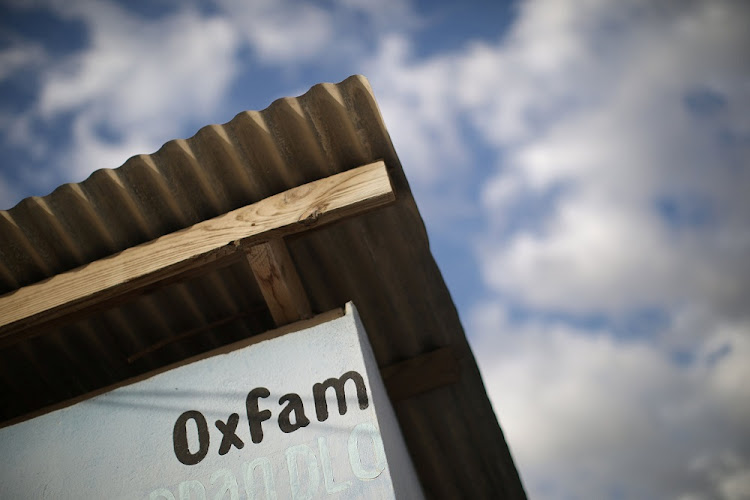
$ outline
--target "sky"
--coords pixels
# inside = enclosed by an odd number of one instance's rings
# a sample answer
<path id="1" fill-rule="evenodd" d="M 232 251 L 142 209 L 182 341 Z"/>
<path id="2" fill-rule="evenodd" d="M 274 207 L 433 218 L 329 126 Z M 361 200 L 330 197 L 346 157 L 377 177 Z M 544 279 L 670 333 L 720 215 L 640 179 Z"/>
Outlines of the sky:
<path id="1" fill-rule="evenodd" d="M 45 195 L 62 183 L 83 181 L 95 168 L 116 168 L 133 154 L 154 152 L 169 139 L 189 137 L 205 124 L 226 122 L 243 109 L 263 109 L 278 97 L 299 95 L 318 82 L 339 82 L 354 73 L 369 79 L 427 227 L 433 251 L 456 304 L 529 498 L 550 499 L 750 499 L 750 98 L 750 3 L 742 1 L 540 0 L 517 1 L 216 0 L 87 1 L 3 0 L 0 4 L 0 209 L 8 209 L 26 196 Z"/>

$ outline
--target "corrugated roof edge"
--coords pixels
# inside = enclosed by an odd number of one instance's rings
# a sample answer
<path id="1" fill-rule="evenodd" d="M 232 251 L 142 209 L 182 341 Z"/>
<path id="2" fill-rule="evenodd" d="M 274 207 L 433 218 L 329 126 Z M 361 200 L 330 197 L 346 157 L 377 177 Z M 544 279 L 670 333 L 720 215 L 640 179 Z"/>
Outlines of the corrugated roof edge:
<path id="1" fill-rule="evenodd" d="M 0 294 L 7 293 L 185 227 L 285 190 L 292 186 L 302 184 L 368 163 L 376 156 L 385 160 L 393 179 L 397 198 L 418 213 L 410 188 L 392 144 L 369 81 L 362 75 L 353 75 L 338 83 L 318 83 L 300 96 L 278 98 L 261 111 L 241 111 L 226 123 L 202 126 L 192 137 L 167 141 L 154 153 L 133 155 L 117 168 L 98 168 L 81 182 L 61 184 L 48 195 L 27 197 L 8 210 L 0 210 Z M 361 156 L 361 162 L 331 164 L 330 158 L 318 158 L 317 164 L 290 169 L 288 160 L 287 145 L 278 143 L 287 135 L 277 130 L 288 126 L 290 110 L 301 116 L 302 121 L 311 121 L 312 112 L 305 116 L 305 110 L 316 99 L 336 100 L 344 108 L 352 108 L 352 103 L 344 103 L 343 87 L 347 98 L 355 93 L 364 95 L 371 110 L 367 117 L 377 122 L 378 145 L 369 144 L 373 129 L 351 131 L 353 148 L 368 148 L 349 156 Z M 241 164 L 233 168 L 244 174 L 235 184 L 249 184 L 224 197 L 208 191 L 219 189 L 225 195 L 227 188 L 211 182 L 212 170 L 199 168 L 198 157 L 207 143 L 217 143 L 226 140 L 225 153 Z M 240 148 L 232 129 L 247 125 L 248 119 L 270 137 L 253 151 L 240 151 L 252 157 L 239 159 L 233 148 Z M 115 190 L 120 198 L 117 209 L 102 210 L 102 191 Z M 337 151 L 330 152 L 324 143 L 326 138 L 316 132 L 316 122 L 310 131 L 317 141 L 316 154 L 335 156 Z M 140 193 L 135 181 L 149 176 L 148 189 L 158 189 L 159 193 Z M 183 157 L 180 168 L 190 165 L 187 182 L 172 161 L 177 155 Z M 117 211 L 123 212 L 118 217 L 130 217 L 127 224 L 110 224 Z M 187 197 L 198 206 L 188 209 L 190 203 L 179 203 Z M 261 170 L 256 163 L 267 160 L 269 165 Z M 275 154 L 276 158 L 255 158 L 252 153 L 266 156 Z M 82 226 L 96 226 L 96 231 L 90 232 Z M 360 117 L 350 109 L 346 112 L 353 118 Z M 427 239 L 427 232 L 422 221 L 422 236 Z M 388 153 L 373 156 L 375 150 Z M 154 218 L 143 221 L 144 214 Z M 86 239 L 85 247 L 77 243 Z"/>
<path id="2" fill-rule="evenodd" d="M 61 184 L 55 188 L 48 194 L 39 196 L 37 195 L 27 197 L 20 200 L 14 205 L 6 209 L 0 210 L 0 214 L 13 212 L 16 208 L 30 200 L 37 199 L 44 199 L 64 190 L 87 184 L 92 177 L 103 171 L 110 171 L 119 170 L 127 166 L 130 161 L 145 154 L 139 153 L 133 155 L 127 159 L 118 167 L 111 168 L 105 167 L 96 169 L 83 180 L 78 182 L 68 182 Z M 274 100 L 265 108 L 256 112 L 261 113 L 290 99 L 297 99 L 306 97 L 316 89 L 324 87 L 328 85 L 341 85 L 355 80 L 368 90 L 373 97 L 373 104 L 378 110 L 379 115 L 379 107 L 374 99 L 374 93 L 368 79 L 364 75 L 358 74 L 350 76 L 338 83 L 326 82 L 319 83 L 312 86 L 304 93 L 296 97 L 281 97 Z M 180 141 L 186 141 L 194 138 L 203 132 L 212 128 L 218 125 L 223 127 L 229 125 L 240 117 L 240 116 L 254 110 L 245 110 L 239 112 L 231 119 L 221 124 L 211 124 L 200 127 L 197 132 L 188 138 L 180 139 L 173 139 L 166 142 L 158 149 L 151 153 L 146 154 L 147 157 L 159 153 L 166 148 Z M 383 128 L 387 131 L 384 124 Z"/>

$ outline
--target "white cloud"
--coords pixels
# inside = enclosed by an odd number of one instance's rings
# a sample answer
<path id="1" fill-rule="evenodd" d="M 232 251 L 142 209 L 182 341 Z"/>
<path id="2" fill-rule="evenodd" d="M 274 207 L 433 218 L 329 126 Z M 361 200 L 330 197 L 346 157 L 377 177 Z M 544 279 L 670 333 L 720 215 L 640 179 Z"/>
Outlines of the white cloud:
<path id="1" fill-rule="evenodd" d="M 81 181 L 97 168 L 117 168 L 132 154 L 153 152 L 166 141 L 182 135 L 185 124 L 190 121 L 204 122 L 214 115 L 238 70 L 237 52 L 242 41 L 227 18 L 202 14 L 188 5 L 168 16 L 144 19 L 113 2 L 49 2 L 37 3 L 36 8 L 49 8 L 62 18 L 79 20 L 86 29 L 89 43 L 85 48 L 54 60 L 35 44 L 21 45 L 19 51 L 32 58 L 24 62 L 38 71 L 39 90 L 37 102 L 28 111 L 1 122 L 7 143 L 27 150 L 33 160 L 47 165 L 33 174 L 38 188 L 50 189 L 61 182 Z M 49 123 L 66 116 L 71 120 L 69 131 L 71 140 L 66 147 L 55 146 L 54 155 L 44 131 L 40 133 L 38 123 Z M 18 202 L 18 194 L 3 196 L 4 205 Z M 15 61 L 21 56 L 8 57 Z"/>
<path id="2" fill-rule="evenodd" d="M 750 95 L 745 84 L 750 65 L 743 56 L 750 37 L 741 20 L 747 18 L 746 8 L 733 2 L 701 2 L 654 8 L 639 2 L 561 2 L 523 3 L 519 20 L 503 44 L 476 49 L 465 58 L 467 90 L 463 97 L 486 140 L 503 147 L 504 161 L 485 186 L 482 201 L 490 226 L 480 249 L 486 283 L 503 297 L 475 310 L 476 349 L 495 406 L 533 498 L 743 498 L 750 468 L 750 391 L 739 381 L 748 379 L 750 266 L 745 263 L 750 244 L 748 196 L 750 153 L 746 118 L 750 112 Z M 651 340 L 621 342 L 613 331 L 584 332 L 560 322 L 513 322 L 505 320 L 503 299 L 536 310 L 578 314 L 605 313 L 616 320 L 631 311 L 648 306 L 663 309 L 671 321 Z M 518 211 L 547 195 L 549 206 L 532 224 L 518 226 Z M 693 109 L 690 94 L 714 99 L 709 110 Z M 694 363 L 677 364 L 669 357 L 674 351 L 693 353 Z M 495 65 L 494 74 L 476 60 Z"/>
<path id="3" fill-rule="evenodd" d="M 321 7 L 308 3 L 292 0 L 264 0 L 249 2 L 241 0 L 220 0 L 220 4 L 229 14 L 236 24 L 236 26 L 249 41 L 261 60 L 275 64 L 288 64 L 310 59 L 330 44 L 336 35 L 333 20 L 329 12 Z"/>
<path id="4" fill-rule="evenodd" d="M 452 72 L 456 66 L 450 58 L 438 58 L 421 63 L 415 62 L 410 41 L 402 36 L 392 35 L 383 39 L 375 57 L 365 65 L 366 73 L 372 75 L 371 83 L 376 90 L 379 105 L 403 162 L 417 182 L 428 184 L 435 182 L 446 173 L 446 166 L 452 164 L 459 168 L 466 155 L 466 147 L 460 138 L 453 95 L 454 83 Z"/>
<path id="5" fill-rule="evenodd" d="M 287 71 L 294 71 L 296 65 L 313 64 L 317 66 L 356 65 L 356 61 L 369 53 L 372 41 L 383 33 L 392 33 L 416 24 L 417 20 L 409 2 L 404 0 L 392 0 L 377 2 L 370 2 L 358 0 L 337 0 L 333 2 L 321 3 L 296 0 L 258 0 L 250 2 L 239 0 L 217 0 L 218 5 L 233 21 L 237 29 L 245 38 L 260 60 L 265 64 L 281 68 Z"/>
<path id="6" fill-rule="evenodd" d="M 525 193 L 536 193 L 562 186 L 555 210 L 544 222 L 542 231 L 519 234 L 509 240 L 490 238 L 484 253 L 489 284 L 501 291 L 510 291 L 536 307 L 582 310 L 614 310 L 651 303 L 670 306 L 685 300 L 714 300 L 721 302 L 746 291 L 748 268 L 741 257 L 748 249 L 748 231 L 738 223 L 737 217 L 750 213 L 747 197 L 736 188 L 750 182 L 750 173 L 731 162 L 747 163 L 750 153 L 747 145 L 725 145 L 720 139 L 721 133 L 748 138 L 746 123 L 736 117 L 750 113 L 750 97 L 741 83 L 749 65 L 738 67 L 739 57 L 750 37 L 738 21 L 743 12 L 733 12 L 732 4 L 702 3 L 663 16 L 646 8 L 647 15 L 620 18 L 605 9 L 606 2 L 597 2 L 594 9 L 569 7 L 561 22 L 540 5 L 529 4 L 507 46 L 497 47 L 497 61 L 504 62 L 516 53 L 532 55 L 530 64 L 518 68 L 509 86 L 500 75 L 493 90 L 502 96 L 493 109 L 495 117 L 510 113 L 509 123 L 524 124 L 524 116 L 537 115 L 541 125 L 509 129 L 503 126 L 484 128 L 488 139 L 510 145 L 504 167 L 489 181 L 483 200 L 493 222 L 502 229 L 508 223 L 502 218 Z M 690 90 L 713 87 L 727 104 L 712 118 L 692 116 L 684 101 Z M 661 197 L 705 211 L 706 223 L 683 224 L 659 213 L 656 206 Z M 626 34 L 618 34 L 620 47 L 599 53 L 597 44 L 607 46 L 608 39 L 595 22 L 619 22 Z M 550 49 L 556 64 L 534 57 L 541 39 L 566 40 Z M 582 32 L 570 17 L 580 17 L 587 25 Z M 517 78 L 533 84 L 517 87 Z M 533 83 L 544 81 L 548 91 Z M 732 263 L 727 266 L 707 259 Z M 589 79 L 588 75 L 610 75 Z"/>
<path id="7" fill-rule="evenodd" d="M 362 63 L 361 72 L 368 75 L 389 133 L 403 165 L 421 212 L 431 231 L 445 234 L 455 231 L 457 226 L 478 214 L 476 202 L 467 194 L 477 170 L 472 153 L 463 136 L 460 115 L 463 109 L 456 97 L 456 77 L 460 58 L 452 54 L 438 56 L 425 60 L 418 60 L 414 54 L 411 40 L 403 34 L 389 34 L 382 37 L 373 56 Z"/>
<path id="8" fill-rule="evenodd" d="M 0 82 L 20 69 L 37 66 L 46 60 L 45 54 L 43 50 L 39 45 L 32 43 L 16 43 L 0 50 Z"/>
<path id="9" fill-rule="evenodd" d="M 531 498 L 608 498 L 613 497 L 632 498 L 675 498 L 692 493 L 696 498 L 717 498 L 726 490 L 735 491 L 746 479 L 750 452 L 736 444 L 750 439 L 750 407 L 740 381 L 750 376 L 746 361 L 750 348 L 747 336 L 748 323 L 710 333 L 710 339 L 701 348 L 694 363 L 685 366 L 671 361 L 666 353 L 645 342 L 618 341 L 608 332 L 584 333 L 567 326 L 528 323 L 522 326 L 506 320 L 504 310 L 491 303 L 477 309 L 470 323 L 479 336 L 475 348 L 489 392 Z M 721 344 L 724 358 L 715 361 L 717 344 Z M 727 492 L 723 498 L 735 498 Z"/>
<path id="10" fill-rule="evenodd" d="M 38 107 L 40 117 L 50 118 L 66 112 L 74 112 L 73 141 L 66 164 L 71 175 L 80 179 L 96 168 L 117 166 L 134 153 L 152 151 L 179 132 L 186 120 L 205 117 L 214 111 L 236 72 L 236 54 L 240 41 L 231 25 L 221 17 L 205 17 L 188 7 L 171 16 L 145 21 L 114 4 L 106 2 L 94 2 L 89 4 L 66 4 L 59 7 L 63 15 L 81 19 L 89 30 L 90 46 L 66 59 L 45 74 Z M 101 135 L 110 134 L 109 140 Z"/>

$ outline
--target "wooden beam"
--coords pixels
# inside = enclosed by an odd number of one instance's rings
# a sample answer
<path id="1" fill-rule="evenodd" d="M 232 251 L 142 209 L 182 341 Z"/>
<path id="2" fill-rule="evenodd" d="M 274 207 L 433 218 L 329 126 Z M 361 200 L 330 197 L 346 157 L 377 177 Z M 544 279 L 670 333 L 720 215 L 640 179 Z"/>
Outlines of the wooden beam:
<path id="1" fill-rule="evenodd" d="M 275 323 L 277 327 L 311 317 L 312 313 L 308 298 L 284 241 L 280 237 L 252 246 L 247 253 L 248 260 L 254 275 Z"/>
<path id="2" fill-rule="evenodd" d="M 460 367 L 452 347 L 443 347 L 435 350 L 380 369 L 381 375 L 392 403 L 404 400 L 425 392 L 458 382 L 460 378 Z"/>
<path id="3" fill-rule="evenodd" d="M 0 347 L 35 334 L 38 329 L 69 316 L 95 308 L 121 297 L 222 259 L 257 242 L 296 233 L 385 205 L 396 199 L 384 162 L 379 161 L 294 188 L 182 230 L 164 236 L 35 284 L 24 287 L 0 297 Z"/>

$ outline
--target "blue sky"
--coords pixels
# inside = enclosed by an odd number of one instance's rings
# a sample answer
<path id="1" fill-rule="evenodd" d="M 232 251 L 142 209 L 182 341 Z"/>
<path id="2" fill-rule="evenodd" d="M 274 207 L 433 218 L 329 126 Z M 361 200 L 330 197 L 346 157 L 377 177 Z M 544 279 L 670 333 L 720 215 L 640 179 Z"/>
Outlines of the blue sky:
<path id="1" fill-rule="evenodd" d="M 546 499 L 591 498 L 747 498 L 750 491 L 750 224 L 750 39 L 748 3 L 735 1 L 556 0 L 447 2 L 331 0 L 317 2 L 216 0 L 212 2 L 157 0 L 151 2 L 6 0 L 0 10 L 0 208 L 9 208 L 26 196 L 46 194 L 61 183 L 84 180 L 94 169 L 118 167 L 131 155 L 156 151 L 166 140 L 193 135 L 202 125 L 226 122 L 240 110 L 265 108 L 274 98 L 301 94 L 316 82 L 337 82 L 356 72 L 369 78 L 430 234 L 432 248 L 451 290 L 479 362 L 491 398 L 530 497 Z"/>

